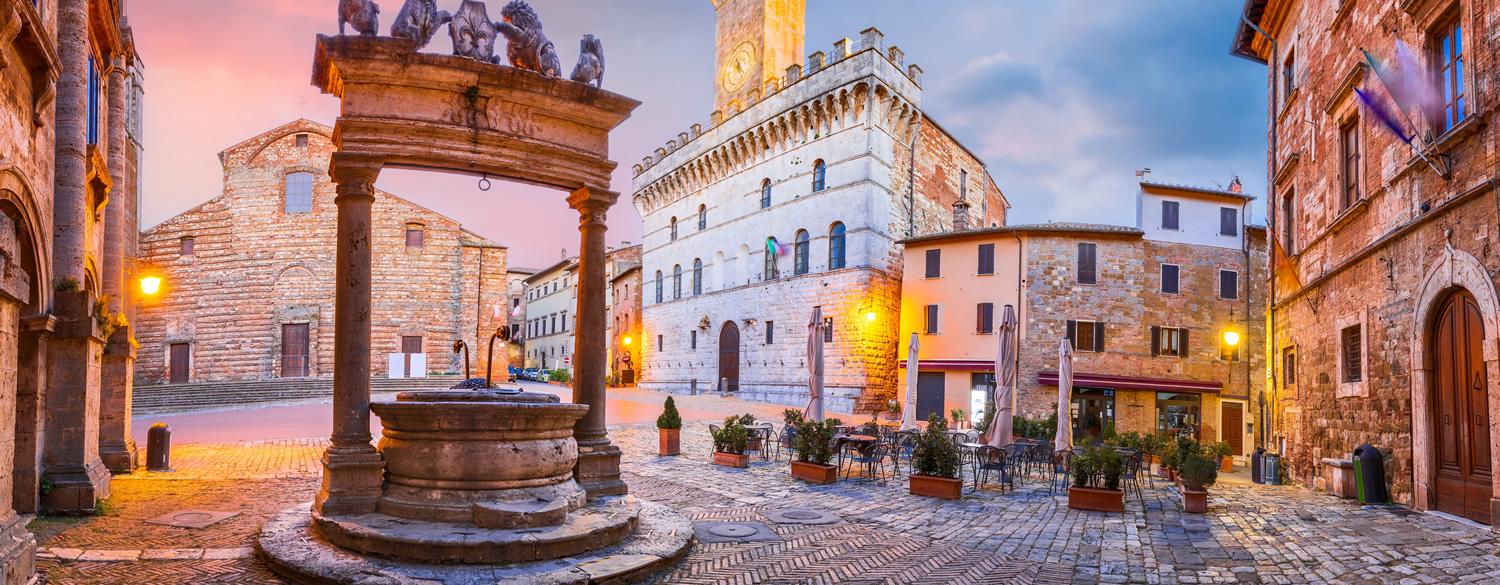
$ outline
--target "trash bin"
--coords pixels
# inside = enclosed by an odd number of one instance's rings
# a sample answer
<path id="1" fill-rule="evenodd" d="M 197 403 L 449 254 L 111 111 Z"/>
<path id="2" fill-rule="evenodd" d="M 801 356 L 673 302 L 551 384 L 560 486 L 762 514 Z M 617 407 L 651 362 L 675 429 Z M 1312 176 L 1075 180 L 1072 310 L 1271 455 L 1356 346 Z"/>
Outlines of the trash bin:
<path id="1" fill-rule="evenodd" d="M 148 429 L 147 462 L 148 471 L 170 471 L 169 459 L 171 428 L 165 423 L 157 422 Z"/>
<path id="2" fill-rule="evenodd" d="M 1279 485 L 1281 482 L 1279 476 L 1279 455 L 1272 453 L 1267 453 L 1262 457 L 1261 478 L 1261 483 L 1271 485 Z"/>
<path id="3" fill-rule="evenodd" d="M 1262 483 L 1262 471 L 1263 459 L 1265 452 L 1265 448 L 1257 448 L 1253 453 L 1251 459 L 1251 477 L 1252 483 Z"/>
<path id="4" fill-rule="evenodd" d="M 1386 491 L 1383 464 L 1383 454 L 1376 448 L 1368 444 L 1364 444 L 1354 449 L 1351 456 L 1354 469 L 1355 489 L 1358 500 L 1363 504 L 1384 504 L 1390 502 Z"/>

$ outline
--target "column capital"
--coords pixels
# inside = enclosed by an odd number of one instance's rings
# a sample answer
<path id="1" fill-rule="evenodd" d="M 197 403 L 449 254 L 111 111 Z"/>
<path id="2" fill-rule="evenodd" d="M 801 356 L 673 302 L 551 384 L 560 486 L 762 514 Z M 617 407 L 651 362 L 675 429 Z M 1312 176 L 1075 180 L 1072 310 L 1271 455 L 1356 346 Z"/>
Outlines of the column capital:
<path id="1" fill-rule="evenodd" d="M 373 198 L 375 182 L 383 168 L 384 162 L 382 158 L 373 156 L 340 152 L 335 152 L 331 158 L 329 173 L 336 185 L 339 200 L 345 197 L 362 197 Z"/>
<path id="2" fill-rule="evenodd" d="M 580 213 L 581 226 L 604 225 L 608 210 L 618 201 L 619 193 L 605 190 L 594 190 L 586 187 L 574 191 L 566 198 L 570 207 Z"/>

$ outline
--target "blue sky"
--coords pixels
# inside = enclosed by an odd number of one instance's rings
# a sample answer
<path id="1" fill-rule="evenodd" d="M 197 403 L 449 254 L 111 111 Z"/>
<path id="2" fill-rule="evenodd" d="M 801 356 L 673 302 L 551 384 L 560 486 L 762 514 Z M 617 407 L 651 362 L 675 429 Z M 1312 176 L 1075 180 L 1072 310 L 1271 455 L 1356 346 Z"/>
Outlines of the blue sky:
<path id="1" fill-rule="evenodd" d="M 826 50 L 836 40 L 874 25 L 926 70 L 924 105 L 929 114 L 981 156 L 1013 205 L 1011 223 L 1052 221 L 1133 222 L 1135 168 L 1152 167 L 1153 180 L 1222 187 L 1237 173 L 1250 193 L 1260 196 L 1265 186 L 1265 67 L 1227 55 L 1240 3 L 1231 1 L 1079 0 L 1028 1 L 992 0 L 808 0 L 807 51 Z M 331 124 L 338 109 L 335 98 L 319 95 L 308 83 L 313 35 L 336 31 L 333 0 L 219 0 L 210 10 L 199 0 L 139 0 L 130 4 L 132 24 L 148 70 L 144 226 L 152 225 L 218 194 L 223 176 L 215 155 L 223 148 L 301 115 Z M 577 55 L 576 39 L 586 31 L 604 38 L 609 69 L 606 88 L 645 102 L 615 136 L 611 152 L 621 164 L 614 187 L 625 195 L 610 219 L 610 243 L 640 242 L 640 219 L 628 202 L 631 164 L 693 123 L 705 121 L 712 106 L 714 20 L 710 0 L 540 0 L 535 3 L 567 67 Z M 564 249 L 576 251 L 576 218 L 557 193 L 509 184 L 481 194 L 470 177 L 387 171 L 379 186 L 461 220 L 467 227 L 511 247 L 512 264 L 540 266 L 555 262 Z M 379 0 L 388 20 L 400 8 L 398 0 Z M 427 50 L 447 51 L 446 42 L 438 40 Z M 1263 218 L 1263 205 L 1257 200 L 1255 218 Z M 490 0 L 493 17 L 502 3 Z M 444 9 L 457 0 L 438 0 Z"/>

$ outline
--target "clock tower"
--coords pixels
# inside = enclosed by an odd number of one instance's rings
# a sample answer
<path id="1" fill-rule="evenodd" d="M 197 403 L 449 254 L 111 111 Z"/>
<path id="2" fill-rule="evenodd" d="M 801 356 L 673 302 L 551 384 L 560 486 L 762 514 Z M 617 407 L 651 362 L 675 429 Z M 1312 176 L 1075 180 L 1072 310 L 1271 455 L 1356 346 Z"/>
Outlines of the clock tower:
<path id="1" fill-rule="evenodd" d="M 803 61 L 806 0 L 712 0 L 716 13 L 717 32 L 716 37 L 715 108 L 727 116 L 750 105 L 749 95 L 754 91 L 763 91 L 766 80 L 784 76 L 787 68 Z"/>

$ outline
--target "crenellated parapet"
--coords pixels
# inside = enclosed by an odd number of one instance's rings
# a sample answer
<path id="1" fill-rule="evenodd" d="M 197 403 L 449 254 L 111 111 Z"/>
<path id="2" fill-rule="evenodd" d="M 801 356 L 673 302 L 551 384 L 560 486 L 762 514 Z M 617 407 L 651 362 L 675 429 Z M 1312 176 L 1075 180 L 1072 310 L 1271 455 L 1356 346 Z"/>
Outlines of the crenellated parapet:
<path id="1" fill-rule="evenodd" d="M 646 214 L 745 168 L 851 126 L 868 125 L 884 129 L 900 144 L 909 141 L 921 116 L 921 67 L 904 64 L 905 55 L 897 46 L 886 47 L 881 31 L 872 28 L 864 30 L 857 46 L 846 38 L 833 43 L 832 53 L 814 52 L 805 63 L 789 67 L 785 76 L 769 79 L 755 102 L 742 109 L 733 101 L 730 112 L 713 111 L 707 125 L 695 124 L 632 166 L 636 189 L 635 204 Z"/>

